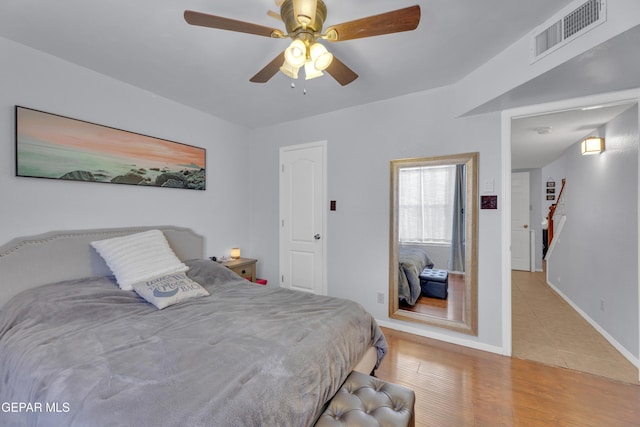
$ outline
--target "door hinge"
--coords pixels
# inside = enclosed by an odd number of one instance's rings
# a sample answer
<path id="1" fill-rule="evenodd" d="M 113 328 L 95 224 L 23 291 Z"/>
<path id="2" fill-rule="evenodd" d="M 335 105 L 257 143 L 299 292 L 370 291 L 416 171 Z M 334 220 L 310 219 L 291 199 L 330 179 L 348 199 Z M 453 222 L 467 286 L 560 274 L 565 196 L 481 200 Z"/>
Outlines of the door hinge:
<path id="1" fill-rule="evenodd" d="M 284 172 L 285 166 L 283 163 L 281 166 L 281 172 Z"/>
<path id="2" fill-rule="evenodd" d="M 281 278 L 281 282 L 284 283 L 284 275 L 282 275 Z"/>

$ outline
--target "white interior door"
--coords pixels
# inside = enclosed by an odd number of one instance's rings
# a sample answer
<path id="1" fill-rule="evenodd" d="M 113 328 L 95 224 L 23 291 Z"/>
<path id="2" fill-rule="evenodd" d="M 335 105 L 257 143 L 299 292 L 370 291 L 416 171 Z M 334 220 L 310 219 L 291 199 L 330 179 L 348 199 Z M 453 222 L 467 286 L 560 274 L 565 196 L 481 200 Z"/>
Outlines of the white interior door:
<path id="1" fill-rule="evenodd" d="M 280 271 L 282 287 L 323 295 L 326 294 L 325 275 L 325 209 L 326 143 L 322 142 L 281 148 L 280 153 Z"/>
<path id="2" fill-rule="evenodd" d="M 529 172 L 518 172 L 512 173 L 511 184 L 511 205 L 512 221 L 511 228 L 512 232 L 511 243 L 511 264 L 512 269 L 530 271 L 531 264 L 530 249 L 530 207 Z"/>

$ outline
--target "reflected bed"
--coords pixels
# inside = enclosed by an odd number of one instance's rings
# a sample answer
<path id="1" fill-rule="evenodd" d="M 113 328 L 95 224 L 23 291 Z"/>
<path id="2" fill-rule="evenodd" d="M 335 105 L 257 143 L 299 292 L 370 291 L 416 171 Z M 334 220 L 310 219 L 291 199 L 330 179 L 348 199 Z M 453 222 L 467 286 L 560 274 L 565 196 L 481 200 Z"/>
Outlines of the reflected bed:
<path id="1" fill-rule="evenodd" d="M 400 302 L 410 305 L 414 305 L 421 294 L 420 278 L 418 277 L 424 268 L 433 268 L 434 264 L 425 250 L 421 248 L 411 247 L 399 246 L 398 253 L 399 260 L 398 277 L 398 295 Z"/>

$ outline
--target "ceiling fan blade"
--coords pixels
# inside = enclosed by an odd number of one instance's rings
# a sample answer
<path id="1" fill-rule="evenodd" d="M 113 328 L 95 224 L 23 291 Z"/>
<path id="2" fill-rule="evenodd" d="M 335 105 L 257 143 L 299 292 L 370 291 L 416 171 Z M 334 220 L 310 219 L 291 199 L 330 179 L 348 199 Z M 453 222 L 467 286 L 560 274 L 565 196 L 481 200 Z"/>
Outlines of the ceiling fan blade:
<path id="1" fill-rule="evenodd" d="M 409 7 L 381 14 L 339 24 L 327 28 L 324 38 L 332 42 L 356 39 L 406 31 L 410 31 L 416 29 L 420 21 L 421 13 L 419 4 Z"/>
<path id="2" fill-rule="evenodd" d="M 275 0 L 275 4 L 279 7 L 283 4 L 285 0 Z"/>
<path id="3" fill-rule="evenodd" d="M 337 82 L 344 86 L 352 82 L 359 77 L 358 75 L 337 58 L 336 59 L 335 54 L 332 61 L 329 67 L 325 71 L 329 73 Z"/>
<path id="4" fill-rule="evenodd" d="M 280 30 L 259 25 L 237 20 L 211 15 L 189 10 L 184 11 L 184 18 L 187 23 L 193 25 L 238 32 L 251 34 L 268 37 L 280 38 L 284 37 Z"/>
<path id="5" fill-rule="evenodd" d="M 258 83 L 265 83 L 271 79 L 279 70 L 284 62 L 285 58 L 284 50 L 275 58 L 255 75 L 250 79 L 251 82 Z"/>

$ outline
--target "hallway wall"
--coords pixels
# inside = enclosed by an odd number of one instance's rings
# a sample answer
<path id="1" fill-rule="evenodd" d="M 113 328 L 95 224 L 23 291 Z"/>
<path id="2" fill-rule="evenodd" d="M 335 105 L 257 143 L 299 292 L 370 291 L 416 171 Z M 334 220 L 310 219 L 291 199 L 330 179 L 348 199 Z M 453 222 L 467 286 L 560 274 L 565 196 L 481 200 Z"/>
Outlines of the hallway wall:
<path id="1" fill-rule="evenodd" d="M 599 155 L 581 156 L 579 141 L 571 147 L 563 155 L 567 182 L 565 192 L 566 225 L 557 239 L 556 245 L 547 264 L 548 281 L 560 291 L 632 356 L 638 359 L 638 200 L 638 109 L 637 105 L 623 113 L 598 130 L 599 135 L 606 138 L 606 150 Z"/>

